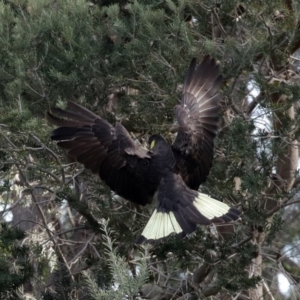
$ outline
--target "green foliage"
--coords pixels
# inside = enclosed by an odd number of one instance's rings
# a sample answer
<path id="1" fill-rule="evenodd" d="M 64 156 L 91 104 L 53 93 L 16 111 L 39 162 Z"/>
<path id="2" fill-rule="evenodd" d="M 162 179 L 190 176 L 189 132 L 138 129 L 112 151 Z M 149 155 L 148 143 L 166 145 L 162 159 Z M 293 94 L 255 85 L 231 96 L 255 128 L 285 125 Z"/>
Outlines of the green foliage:
<path id="1" fill-rule="evenodd" d="M 29 260 L 29 248 L 24 245 L 19 245 L 19 241 L 23 239 L 25 235 L 21 230 L 17 229 L 13 229 L 8 226 L 4 224 L 1 224 L 0 233 L 0 254 L 1 252 L 0 261 L 0 299 L 9 299 L 10 295 L 17 289 L 30 280 L 34 273 L 33 267 Z"/>
<path id="2" fill-rule="evenodd" d="M 24 214 L 31 210 L 37 219 L 30 220 L 34 226 L 26 235 L 27 246 L 19 244 L 25 234 L 6 225 L 1 229 L 0 248 L 0 291 L 2 299 L 29 281 L 35 298 L 48 300 L 72 298 L 75 293 L 96 299 L 115 299 L 134 298 L 146 283 L 159 287 L 164 297 L 197 296 L 197 287 L 187 275 L 205 264 L 209 264 L 211 283 L 219 288 L 211 297 L 225 290 L 233 294 L 257 287 L 260 276 L 249 277 L 249 267 L 260 253 L 254 235 L 266 235 L 264 244 L 281 251 L 288 238 L 279 235 L 285 217 L 292 222 L 285 222 L 285 233 L 298 242 L 299 232 L 293 222 L 298 219 L 298 209 L 285 210 L 270 218 L 269 209 L 265 205 L 266 199 L 274 202 L 274 207 L 297 196 L 299 186 L 295 185 L 288 191 L 279 186 L 275 192 L 269 193 L 270 178 L 288 152 L 291 140 L 298 138 L 300 133 L 298 103 L 300 90 L 297 77 L 299 66 L 290 64 L 299 38 L 299 2 L 294 0 L 292 10 L 281 0 L 252 1 L 170 0 L 95 1 L 73 0 L 13 0 L 0 2 L 0 186 L 0 194 L 9 195 L 16 180 L 10 172 L 16 166 L 21 173 L 18 200 Z M 68 99 L 78 102 L 113 123 L 118 120 L 144 144 L 149 134 L 162 133 L 172 142 L 173 109 L 180 97 L 182 84 L 190 59 L 207 53 L 213 55 L 219 62 L 224 81 L 221 87 L 223 93 L 221 129 L 215 143 L 216 157 L 207 182 L 201 186 L 201 190 L 231 205 L 235 205 L 243 210 L 243 218 L 224 234 L 221 227 L 198 228 L 196 232 L 182 240 L 170 237 L 158 245 L 137 250 L 134 243 L 148 219 L 154 205 L 141 209 L 115 195 L 98 179 L 65 158 L 65 153 L 57 149 L 49 138 L 51 129 L 44 119 L 44 112 L 55 104 L 62 108 Z M 261 94 L 254 102 L 267 111 L 271 129 L 262 128 L 258 129 L 249 111 L 248 82 L 254 80 Z M 50 252 L 60 261 L 53 271 Z M 296 117 L 292 120 L 286 112 L 295 106 Z M 16 200 L 8 196 L 4 204 L 14 205 Z M 106 223 L 101 227 L 102 219 L 109 220 L 110 233 Z M 285 101 L 279 101 L 277 95 L 285 95 Z M 202 293 L 204 285 L 204 281 L 199 284 Z"/>
<path id="3" fill-rule="evenodd" d="M 8 5 L 2 4 L 3 25 L 13 27 L 6 34 L 6 47 L 2 47 L 2 56 L 6 58 L 1 65 L 0 82 L 4 93 L 2 105 L 7 114 L 0 114 L 5 123 L 21 125 L 24 129 L 30 127 L 35 116 L 41 116 L 47 106 L 60 99 L 75 99 L 82 98 L 85 103 L 94 99 L 100 107 L 106 104 L 108 96 L 117 87 L 131 87 L 140 91 L 139 97 L 132 97 L 130 102 L 121 100 L 118 104 L 121 111 L 131 114 L 137 126 L 148 130 L 151 123 L 164 122 L 165 115 L 169 113 L 169 100 L 175 101 L 165 95 L 174 94 L 175 82 L 183 77 L 181 72 L 178 79 L 174 71 L 178 68 L 178 63 L 187 64 L 182 59 L 183 54 L 188 53 L 192 40 L 187 25 L 182 19 L 184 6 L 182 1 L 177 7 L 173 2 L 172 17 L 167 18 L 163 9 L 156 9 L 149 5 L 144 5 L 135 1 L 127 5 L 125 11 L 120 9 L 118 4 L 100 8 L 94 5 L 89 9 L 85 1 L 72 1 L 72 4 L 61 0 L 58 11 L 47 1 L 37 3 L 33 1 L 28 3 L 27 11 L 13 12 Z M 8 60 L 8 53 L 14 53 L 14 59 Z M 165 98 L 166 106 L 161 106 L 161 97 Z M 150 113 L 158 110 L 162 111 L 160 116 Z M 47 8 L 47 14 L 40 13 Z M 141 113 L 144 118 L 138 118 Z M 12 24 L 14 17 L 16 21 Z"/>
<path id="4" fill-rule="evenodd" d="M 102 289 L 99 288 L 94 276 L 89 272 L 84 272 L 85 279 L 92 297 L 96 300 L 107 300 L 111 299 L 122 300 L 125 296 L 131 299 L 136 296 L 143 285 L 147 280 L 149 275 L 147 265 L 147 248 L 144 247 L 145 253 L 133 261 L 126 262 L 124 258 L 119 256 L 113 246 L 113 241 L 110 236 L 111 234 L 109 231 L 107 222 L 103 220 L 102 228 L 104 232 L 103 238 L 105 239 L 104 245 L 106 246 L 106 253 L 111 274 L 111 280 L 110 285 L 114 285 L 114 289 L 108 286 Z M 132 274 L 129 270 L 130 264 L 133 264 L 137 269 L 137 274 Z M 98 272 L 101 271 L 97 268 L 95 268 Z"/>
<path id="5" fill-rule="evenodd" d="M 45 300 L 66 300 L 71 299 L 72 295 L 72 283 L 70 278 L 70 274 L 65 265 L 63 264 L 62 264 L 54 271 L 53 276 L 53 291 L 47 291 L 42 293 L 42 299 Z"/>

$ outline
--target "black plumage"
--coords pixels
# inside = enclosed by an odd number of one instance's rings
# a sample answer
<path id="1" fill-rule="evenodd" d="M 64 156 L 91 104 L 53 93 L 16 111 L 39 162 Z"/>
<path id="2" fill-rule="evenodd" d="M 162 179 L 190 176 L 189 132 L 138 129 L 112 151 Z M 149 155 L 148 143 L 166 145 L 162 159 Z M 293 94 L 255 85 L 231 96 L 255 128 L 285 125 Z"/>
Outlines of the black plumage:
<path id="1" fill-rule="evenodd" d="M 237 219 L 240 214 L 238 210 L 197 191 L 201 183 L 205 181 L 208 175 L 212 164 L 213 156 L 214 139 L 217 133 L 220 107 L 219 103 L 221 97 L 218 91 L 222 78 L 219 74 L 219 68 L 215 61 L 210 56 L 206 56 L 200 65 L 196 67 L 196 59 L 192 60 L 185 79 L 182 98 L 180 104 L 175 107 L 175 115 L 177 134 L 173 144 L 169 145 L 161 135 L 154 135 L 149 138 L 150 149 L 145 149 L 133 141 L 125 128 L 119 122 L 114 126 L 85 108 L 73 102 L 69 101 L 65 110 L 58 108 L 52 108 L 46 115 L 47 121 L 59 127 L 53 131 L 51 139 L 57 141 L 59 146 L 67 150 L 68 155 L 79 162 L 94 173 L 98 173 L 101 179 L 116 193 L 126 199 L 141 205 L 145 205 L 151 202 L 153 198 L 157 199 L 156 207 L 138 242 L 139 243 L 149 240 L 158 240 L 174 232 L 181 236 L 193 232 L 197 224 L 208 225 L 212 223 L 228 222 Z"/>

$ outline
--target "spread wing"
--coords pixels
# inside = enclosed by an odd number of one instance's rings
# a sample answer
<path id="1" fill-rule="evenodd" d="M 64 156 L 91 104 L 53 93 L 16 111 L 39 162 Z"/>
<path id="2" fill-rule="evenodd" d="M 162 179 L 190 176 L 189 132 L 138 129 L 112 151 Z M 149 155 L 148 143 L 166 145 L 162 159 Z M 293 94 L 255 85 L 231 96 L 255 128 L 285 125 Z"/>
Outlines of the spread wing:
<path id="1" fill-rule="evenodd" d="M 147 167 L 151 158 L 151 153 L 134 142 L 125 128 L 119 122 L 114 126 L 90 111 L 73 102 L 68 102 L 66 110 L 58 108 L 52 108 L 46 115 L 46 119 L 51 123 L 60 127 L 54 130 L 50 139 L 57 141 L 59 146 L 67 150 L 68 155 L 84 165 L 86 169 L 99 174 L 101 179 L 115 192 L 119 195 L 133 202 L 144 205 L 150 202 L 155 191 L 156 186 L 147 181 Z M 145 179 L 146 185 L 142 179 Z"/>
<path id="2" fill-rule="evenodd" d="M 212 164 L 214 143 L 213 141 L 216 135 L 218 128 L 220 106 L 219 104 L 221 96 L 218 90 L 222 81 L 222 77 L 219 73 L 219 68 L 214 59 L 207 55 L 200 65 L 196 68 L 196 59 L 193 59 L 187 73 L 184 84 L 181 103 L 175 107 L 175 117 L 178 124 L 178 129 L 176 138 L 172 146 L 177 162 L 177 168 L 179 173 L 187 185 L 191 188 L 197 190 L 200 184 L 204 182 L 209 173 Z"/>

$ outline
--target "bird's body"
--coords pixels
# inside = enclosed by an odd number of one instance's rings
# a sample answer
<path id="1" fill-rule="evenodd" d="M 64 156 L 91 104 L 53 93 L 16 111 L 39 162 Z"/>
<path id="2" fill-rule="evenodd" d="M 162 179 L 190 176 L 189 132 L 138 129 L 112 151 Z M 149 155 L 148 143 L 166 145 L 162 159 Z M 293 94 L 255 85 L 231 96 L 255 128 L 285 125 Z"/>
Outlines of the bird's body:
<path id="1" fill-rule="evenodd" d="M 60 127 L 53 131 L 51 138 L 58 141 L 58 145 L 67 150 L 69 156 L 77 160 L 94 173 L 98 173 L 100 177 L 114 192 L 128 200 L 141 205 L 146 205 L 156 198 L 157 202 L 156 207 L 138 242 L 139 243 L 149 240 L 158 240 L 174 232 L 182 236 L 195 231 L 197 224 L 208 225 L 213 222 L 217 223 L 235 220 L 241 215 L 238 210 L 197 191 L 199 187 L 206 179 L 212 164 L 213 156 L 213 141 L 216 135 L 218 127 L 220 95 L 218 89 L 222 79 L 214 59 L 206 56 L 202 63 L 196 69 L 196 59 L 192 61 L 185 80 L 181 103 L 175 107 L 175 118 L 177 122 L 177 135 L 172 145 L 168 144 L 161 135 L 152 135 L 149 139 L 149 149 L 145 149 L 133 141 L 125 128 L 119 123 L 113 126 L 105 120 L 79 105 L 73 102 L 68 102 L 67 109 L 52 108 L 46 115 L 49 122 Z"/>

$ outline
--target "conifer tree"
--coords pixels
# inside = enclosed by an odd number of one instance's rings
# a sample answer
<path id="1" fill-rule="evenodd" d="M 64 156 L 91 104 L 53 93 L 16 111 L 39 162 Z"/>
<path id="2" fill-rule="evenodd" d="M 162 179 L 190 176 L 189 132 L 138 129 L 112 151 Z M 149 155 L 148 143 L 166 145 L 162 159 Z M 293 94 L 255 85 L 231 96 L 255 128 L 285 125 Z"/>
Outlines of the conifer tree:
<path id="1" fill-rule="evenodd" d="M 286 0 L 219 1 L 203 0 L 124 0 L 120 1 L 50 0 L 7 0 L 0 2 L 0 202 L 2 212 L 0 238 L 0 292 L 8 299 L 23 299 L 29 295 L 33 299 L 135 299 L 139 296 L 149 299 L 299 299 L 299 264 L 298 236 L 299 198 L 298 152 L 299 124 L 299 22 L 300 6 L 298 1 Z M 216 57 L 225 80 L 221 88 L 223 96 L 220 129 L 216 142 L 214 165 L 207 181 L 199 189 L 243 211 L 242 219 L 234 224 L 198 228 L 196 232 L 181 241 L 171 236 L 156 246 L 136 246 L 135 241 L 149 217 L 154 205 L 143 208 L 136 207 L 113 193 L 96 177 L 66 157 L 49 138 L 52 128 L 44 119 L 45 111 L 54 105 L 63 107 L 68 100 L 81 104 L 111 122 L 121 121 L 133 137 L 145 146 L 149 134 L 160 133 L 172 142 L 173 107 L 179 102 L 185 73 L 192 58 L 200 59 L 206 54 Z M 284 275 L 291 283 L 292 296 L 279 294 L 278 274 Z M 12 214 L 12 222 L 6 218 L 8 212 Z"/>

